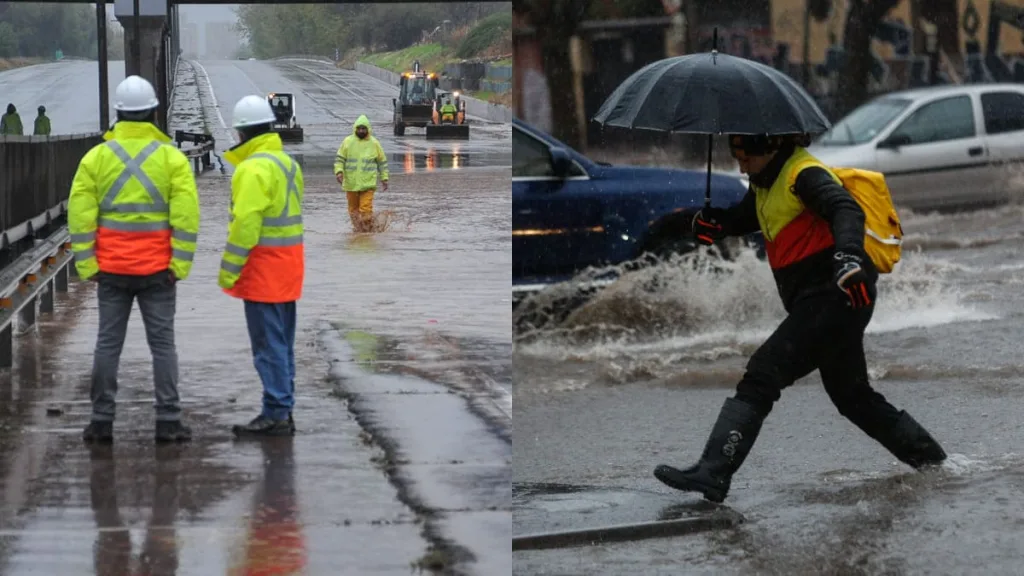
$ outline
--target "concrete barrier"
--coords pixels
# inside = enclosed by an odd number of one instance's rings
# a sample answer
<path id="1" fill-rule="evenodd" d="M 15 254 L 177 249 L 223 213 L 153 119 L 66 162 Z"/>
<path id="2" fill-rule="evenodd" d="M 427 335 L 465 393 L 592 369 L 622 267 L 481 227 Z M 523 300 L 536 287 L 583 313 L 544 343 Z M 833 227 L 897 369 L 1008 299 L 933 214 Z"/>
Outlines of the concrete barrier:
<path id="1" fill-rule="evenodd" d="M 464 95 L 467 113 L 474 116 L 495 122 L 511 122 L 514 117 L 513 111 L 509 108 L 499 104 L 494 104 Z M 363 62 L 356 62 L 357 71 L 397 87 L 399 83 L 400 75 Z"/>
<path id="2" fill-rule="evenodd" d="M 71 184 L 81 159 L 92 147 L 102 142 L 100 133 L 44 137 L 40 136 L 0 136 L 0 250 L 5 250 L 13 244 L 35 235 L 55 221 L 62 221 L 65 214 Z"/>

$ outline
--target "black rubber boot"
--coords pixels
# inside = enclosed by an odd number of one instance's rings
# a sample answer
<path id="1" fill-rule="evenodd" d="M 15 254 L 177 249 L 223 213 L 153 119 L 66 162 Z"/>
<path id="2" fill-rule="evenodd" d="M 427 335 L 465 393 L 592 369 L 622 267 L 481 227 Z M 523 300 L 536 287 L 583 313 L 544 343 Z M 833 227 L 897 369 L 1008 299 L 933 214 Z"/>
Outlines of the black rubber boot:
<path id="1" fill-rule="evenodd" d="M 291 425 L 287 419 L 281 420 L 273 420 L 262 415 L 261 414 L 245 425 L 235 425 L 232 429 L 233 434 L 238 437 L 249 436 L 288 436 L 292 434 L 292 430 Z"/>
<path id="2" fill-rule="evenodd" d="M 721 503 L 728 494 L 732 476 L 740 467 L 751 449 L 760 430 L 765 415 L 756 410 L 754 406 L 734 398 L 727 398 L 711 433 L 699 462 L 683 470 L 662 464 L 656 467 L 654 474 L 657 479 L 675 489 L 700 493 L 708 500 Z"/>
<path id="3" fill-rule="evenodd" d="M 113 443 L 113 421 L 96 421 L 94 420 L 83 430 L 83 441 L 90 443 Z"/>
<path id="4" fill-rule="evenodd" d="M 179 421 L 156 421 L 155 440 L 160 443 L 179 442 L 189 442 L 192 438 L 192 432 L 190 428 L 184 425 Z"/>
<path id="5" fill-rule="evenodd" d="M 880 443 L 901 461 L 916 469 L 927 466 L 940 464 L 946 459 L 947 455 L 937 441 L 931 436 L 929 432 L 905 411 L 901 411 L 900 416 L 893 427 L 880 433 L 878 439 Z"/>

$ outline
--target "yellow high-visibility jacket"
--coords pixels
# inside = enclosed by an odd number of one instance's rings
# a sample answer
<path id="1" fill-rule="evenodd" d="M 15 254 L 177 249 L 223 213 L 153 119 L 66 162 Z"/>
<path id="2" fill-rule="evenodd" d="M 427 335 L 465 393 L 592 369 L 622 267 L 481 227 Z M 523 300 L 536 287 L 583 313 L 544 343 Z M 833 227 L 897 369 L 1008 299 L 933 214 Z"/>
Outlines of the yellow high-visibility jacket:
<path id="1" fill-rule="evenodd" d="M 223 157 L 237 167 L 232 178 L 232 197 L 228 238 L 221 262 L 218 284 L 228 295 L 245 300 L 268 303 L 286 303 L 300 299 L 304 277 L 304 258 L 302 208 L 304 178 L 299 164 L 284 151 L 279 134 L 267 132 L 228 150 Z"/>
<path id="2" fill-rule="evenodd" d="M 346 137 L 339 148 L 334 166 L 335 174 L 344 173 L 343 190 L 348 191 L 363 191 L 377 188 L 377 178 L 379 173 L 381 181 L 387 181 L 389 177 L 387 158 L 379 142 L 373 135 L 369 120 L 366 115 L 361 115 L 353 125 L 353 134 Z M 365 140 L 359 138 L 354 133 L 359 126 L 365 126 L 369 132 Z"/>
<path id="3" fill-rule="evenodd" d="M 170 269 L 177 279 L 185 280 L 190 272 L 196 247 L 200 216 L 197 187 L 190 162 L 178 149 L 167 144 L 172 140 L 151 123 L 120 121 L 104 135 L 105 143 L 93 147 L 82 159 L 73 181 L 68 202 L 68 224 L 76 268 L 82 279 L 87 279 L 102 271 L 114 274 L 147 275 Z"/>

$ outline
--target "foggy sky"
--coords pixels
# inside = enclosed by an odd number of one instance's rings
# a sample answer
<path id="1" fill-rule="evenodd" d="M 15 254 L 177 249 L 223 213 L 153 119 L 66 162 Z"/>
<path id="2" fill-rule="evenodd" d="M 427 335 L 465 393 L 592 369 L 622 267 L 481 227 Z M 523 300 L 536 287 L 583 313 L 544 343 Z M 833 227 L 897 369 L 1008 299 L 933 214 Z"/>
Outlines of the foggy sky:
<path id="1" fill-rule="evenodd" d="M 193 22 L 198 25 L 199 33 L 199 47 L 200 52 L 206 52 L 205 24 L 209 22 L 229 22 L 233 23 L 238 20 L 234 11 L 238 5 L 181 5 L 179 8 L 179 16 L 182 26 L 187 22 Z"/>

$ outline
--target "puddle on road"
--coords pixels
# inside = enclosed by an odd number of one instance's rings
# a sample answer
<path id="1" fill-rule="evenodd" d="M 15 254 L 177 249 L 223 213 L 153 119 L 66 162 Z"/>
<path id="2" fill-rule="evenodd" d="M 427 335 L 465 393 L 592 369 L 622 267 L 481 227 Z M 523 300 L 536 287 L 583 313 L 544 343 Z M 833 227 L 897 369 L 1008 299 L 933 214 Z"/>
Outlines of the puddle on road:
<path id="1" fill-rule="evenodd" d="M 416 173 L 469 168 L 496 167 L 511 167 L 512 154 L 489 152 L 460 152 L 457 147 L 455 150 L 422 150 L 392 153 L 388 154 L 389 169 L 391 173 Z M 305 172 L 312 173 L 323 171 L 332 172 L 335 159 L 332 155 L 292 153 L 292 157 L 298 161 Z"/>

